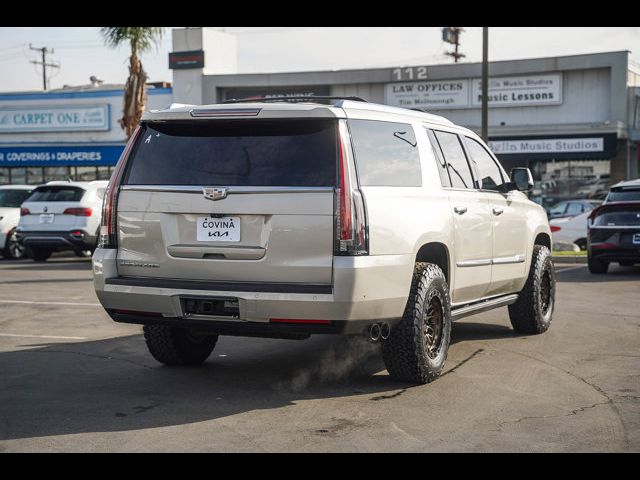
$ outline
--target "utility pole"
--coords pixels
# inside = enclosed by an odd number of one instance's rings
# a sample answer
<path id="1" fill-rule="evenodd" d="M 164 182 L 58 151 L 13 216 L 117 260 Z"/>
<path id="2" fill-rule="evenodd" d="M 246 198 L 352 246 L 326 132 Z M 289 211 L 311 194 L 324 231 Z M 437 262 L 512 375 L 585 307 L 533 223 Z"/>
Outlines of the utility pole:
<path id="1" fill-rule="evenodd" d="M 38 65 L 42 65 L 43 90 L 46 91 L 47 89 L 47 84 L 46 67 L 59 68 L 61 64 L 49 63 L 46 62 L 46 57 L 47 53 L 54 54 L 54 49 L 49 50 L 47 47 L 35 48 L 30 44 L 29 47 L 32 50 L 36 51 L 40 51 L 42 55 L 42 61 L 31 61 L 31 63 Z"/>
<path id="2" fill-rule="evenodd" d="M 442 40 L 447 43 L 453 44 L 455 47 L 455 52 L 445 52 L 445 54 L 454 58 L 454 62 L 457 63 L 459 59 L 465 57 L 465 54 L 459 52 L 460 40 L 460 34 L 465 31 L 463 27 L 443 27 L 442 32 Z"/>
<path id="3" fill-rule="evenodd" d="M 486 143 L 488 140 L 488 27 L 483 27 L 483 49 L 482 72 L 482 79 L 481 81 L 482 85 L 481 120 L 481 137 Z"/>

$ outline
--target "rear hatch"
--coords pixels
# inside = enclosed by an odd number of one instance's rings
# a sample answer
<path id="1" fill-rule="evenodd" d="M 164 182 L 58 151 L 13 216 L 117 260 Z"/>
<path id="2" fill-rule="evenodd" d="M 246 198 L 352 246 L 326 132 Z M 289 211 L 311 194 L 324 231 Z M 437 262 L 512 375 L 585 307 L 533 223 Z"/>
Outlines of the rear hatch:
<path id="1" fill-rule="evenodd" d="M 22 215 L 19 226 L 26 231 L 67 231 L 76 227 L 79 221 L 87 220 L 74 214 L 64 213 L 70 209 L 77 209 L 86 191 L 81 187 L 70 185 L 44 185 L 36 188 L 22 205 Z"/>
<path id="2" fill-rule="evenodd" d="M 596 243 L 608 241 L 623 247 L 636 248 L 640 247 L 640 201 L 633 201 L 629 202 L 618 202 L 606 203 L 597 208 L 591 213 L 590 227 L 590 234 L 592 243 Z"/>
<path id="3" fill-rule="evenodd" d="M 273 120 L 213 120 L 149 122 L 143 125 L 126 167 L 117 203 L 118 253 L 118 273 L 124 276 L 201 280 L 331 284 L 334 241 L 334 196 L 338 151 L 337 119 L 288 119 Z"/>

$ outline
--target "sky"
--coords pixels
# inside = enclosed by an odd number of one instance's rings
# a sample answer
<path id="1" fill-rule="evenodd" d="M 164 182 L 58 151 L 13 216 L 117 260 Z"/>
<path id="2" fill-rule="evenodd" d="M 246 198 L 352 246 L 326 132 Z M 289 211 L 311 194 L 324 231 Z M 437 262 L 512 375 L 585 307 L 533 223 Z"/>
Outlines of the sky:
<path id="1" fill-rule="evenodd" d="M 440 27 L 225 27 L 225 31 L 237 36 L 239 73 L 323 70 L 386 67 L 451 63 L 452 59 L 443 54 L 452 46 L 442 42 Z M 126 80 L 128 49 L 124 47 L 116 50 L 105 47 L 98 27 L 0 27 L 0 91 L 42 90 L 42 68 L 29 62 L 41 59 L 41 54 L 29 48 L 46 46 L 54 51 L 46 60 L 61 65 L 51 71 L 50 88 L 89 83 L 89 77 L 94 75 L 109 83 L 122 83 Z M 625 50 L 630 50 L 634 61 L 640 62 L 640 27 L 490 27 L 489 32 L 489 61 Z M 150 81 L 172 81 L 172 76 L 168 66 L 168 54 L 171 50 L 171 28 L 167 28 L 157 48 L 141 56 Z M 466 27 L 461 36 L 461 51 L 467 56 L 461 61 L 480 61 L 482 53 L 482 27 Z"/>

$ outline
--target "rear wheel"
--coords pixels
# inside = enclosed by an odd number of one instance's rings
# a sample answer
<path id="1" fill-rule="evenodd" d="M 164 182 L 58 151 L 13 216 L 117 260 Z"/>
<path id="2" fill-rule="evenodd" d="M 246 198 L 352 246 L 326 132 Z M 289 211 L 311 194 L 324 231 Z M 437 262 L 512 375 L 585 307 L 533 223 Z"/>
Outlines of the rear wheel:
<path id="1" fill-rule="evenodd" d="M 549 327 L 552 319 L 555 297 L 555 273 L 550 251 L 546 246 L 534 245 L 532 260 L 528 278 L 526 284 L 519 294 L 517 301 L 508 307 L 510 320 L 514 329 L 519 332 L 537 334 L 545 332 Z"/>
<path id="2" fill-rule="evenodd" d="M 52 255 L 52 250 L 44 248 L 39 248 L 29 247 L 26 252 L 29 257 L 30 258 L 38 262 L 45 261 Z"/>
<path id="3" fill-rule="evenodd" d="M 4 258 L 9 259 L 19 259 L 25 257 L 25 250 L 23 246 L 19 242 L 14 229 L 8 233 L 6 240 L 5 247 L 3 253 Z"/>
<path id="4" fill-rule="evenodd" d="M 601 261 L 602 260 L 592 259 L 590 256 L 588 259 L 588 268 L 591 273 L 596 274 L 606 274 L 609 266 L 609 262 Z"/>
<path id="5" fill-rule="evenodd" d="M 143 328 L 145 340 L 149 351 L 156 360 L 167 365 L 198 365 L 203 363 L 209 356 L 213 350 L 218 340 L 218 335 L 209 335 L 199 334 L 188 328 L 171 327 L 162 325 L 145 325 Z"/>
<path id="6" fill-rule="evenodd" d="M 416 263 L 408 301 L 401 321 L 393 327 L 389 339 L 382 342 L 383 359 L 390 375 L 400 380 L 423 384 L 433 381 L 440 375 L 444 367 L 450 342 L 451 326 L 449 291 L 445 276 L 440 268 L 433 263 Z"/>

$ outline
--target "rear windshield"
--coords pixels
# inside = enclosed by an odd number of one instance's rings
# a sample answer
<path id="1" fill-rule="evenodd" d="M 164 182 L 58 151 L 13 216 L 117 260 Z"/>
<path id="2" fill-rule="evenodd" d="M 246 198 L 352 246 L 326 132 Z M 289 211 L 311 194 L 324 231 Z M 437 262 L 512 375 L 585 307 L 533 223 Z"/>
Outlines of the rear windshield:
<path id="1" fill-rule="evenodd" d="M 44 186 L 42 187 L 38 187 L 27 200 L 30 202 L 76 202 L 81 200 L 85 192 L 83 188 L 68 186 Z"/>
<path id="2" fill-rule="evenodd" d="M 16 190 L 0 189 L 0 208 L 19 208 L 26 198 L 30 195 L 31 191 L 29 190 Z"/>
<path id="3" fill-rule="evenodd" d="M 135 185 L 209 185 L 232 186 L 294 186 L 311 187 L 336 186 L 337 122 L 324 120 L 242 121 L 234 123 L 225 123 L 201 121 L 197 123 L 148 123 L 140 136 L 132 156 L 124 183 Z"/>
<path id="4" fill-rule="evenodd" d="M 635 190 L 614 190 L 610 191 L 606 199 L 606 202 L 632 201 L 640 201 L 640 189 Z"/>
<path id="5" fill-rule="evenodd" d="M 640 209 L 636 211 L 618 211 L 603 213 L 594 219 L 594 226 L 640 226 Z"/>

